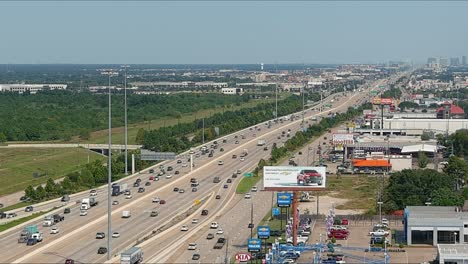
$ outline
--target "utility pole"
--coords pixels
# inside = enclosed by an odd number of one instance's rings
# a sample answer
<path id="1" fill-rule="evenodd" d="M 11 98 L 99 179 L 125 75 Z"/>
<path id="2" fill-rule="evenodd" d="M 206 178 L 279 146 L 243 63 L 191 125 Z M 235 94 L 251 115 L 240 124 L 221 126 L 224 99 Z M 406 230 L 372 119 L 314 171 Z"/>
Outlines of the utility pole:
<path id="1" fill-rule="evenodd" d="M 307 84 L 305 84 L 302 90 L 302 121 L 301 126 L 304 127 L 304 118 L 305 102 L 305 85 Z"/>
<path id="2" fill-rule="evenodd" d="M 111 136 L 112 138 L 111 111 L 111 77 L 116 74 L 113 70 L 102 71 L 102 75 L 108 75 L 108 105 L 109 103 L 108 110 L 108 165 L 107 163 L 108 171 L 108 224 L 107 247 L 108 251 L 107 252 L 107 260 L 110 260 L 112 254 L 111 241 L 111 235 L 112 231 L 111 226 L 111 194 L 112 172 L 112 167 L 111 163 L 112 159 L 112 150 L 111 146 L 112 142 Z"/>
<path id="3" fill-rule="evenodd" d="M 253 228 L 250 226 L 253 225 L 253 203 L 251 198 L 251 219 L 250 224 L 252 225 L 249 225 L 251 232 L 251 237 L 250 237 L 252 240 L 253 236 Z"/>
<path id="4" fill-rule="evenodd" d="M 202 120 L 202 144 L 205 144 L 205 128 L 204 117 Z"/>
<path id="5" fill-rule="evenodd" d="M 125 133 L 125 175 L 128 175 L 128 135 L 127 116 L 127 69 L 129 66 L 130 65 L 126 65 L 122 66 L 125 70 L 124 90 L 124 105 L 125 117 L 124 115 L 125 121 L 125 129 L 124 127 Z"/>

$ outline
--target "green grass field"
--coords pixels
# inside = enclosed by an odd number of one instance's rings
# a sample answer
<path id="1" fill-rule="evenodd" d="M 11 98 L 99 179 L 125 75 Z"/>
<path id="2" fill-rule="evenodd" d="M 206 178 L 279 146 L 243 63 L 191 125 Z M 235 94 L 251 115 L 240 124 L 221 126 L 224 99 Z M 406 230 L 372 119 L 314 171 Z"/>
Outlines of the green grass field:
<path id="1" fill-rule="evenodd" d="M 135 141 L 137 133 L 140 128 L 144 128 L 146 130 L 175 125 L 179 123 L 186 123 L 191 122 L 197 119 L 205 118 L 217 113 L 224 112 L 223 108 L 218 108 L 214 109 L 207 109 L 188 114 L 183 114 L 179 120 L 171 117 L 166 117 L 150 121 L 137 123 L 128 125 L 128 144 L 135 144 Z M 108 137 L 108 130 L 99 130 L 91 133 L 89 140 L 81 140 L 77 137 L 72 139 L 73 142 L 90 143 L 107 143 Z M 112 128 L 112 142 L 115 144 L 124 144 L 124 127 Z M 253 107 L 259 104 L 273 101 L 273 98 L 268 100 L 253 100 L 239 106 L 233 106 L 224 110 L 226 111 L 231 111 L 240 109 Z"/>
<path id="2" fill-rule="evenodd" d="M 338 178 L 334 176 L 327 177 L 327 193 L 336 198 L 349 199 L 345 204 L 335 207 L 338 209 L 362 209 L 370 212 L 375 210 L 375 199 L 379 184 L 379 178 L 363 176 L 347 176 L 349 175 Z"/>
<path id="3" fill-rule="evenodd" d="M 0 149 L 0 195 L 3 195 L 23 190 L 29 185 L 38 185 L 46 182 L 49 175 L 54 179 L 60 178 L 69 173 L 78 170 L 79 166 L 86 164 L 88 159 L 88 154 L 91 161 L 98 159 L 105 159 L 105 157 L 93 152 L 80 148 L 57 148 L 51 149 L 29 148 L 17 148 L 13 149 Z M 48 176 L 34 178 L 33 176 L 34 171 Z"/>

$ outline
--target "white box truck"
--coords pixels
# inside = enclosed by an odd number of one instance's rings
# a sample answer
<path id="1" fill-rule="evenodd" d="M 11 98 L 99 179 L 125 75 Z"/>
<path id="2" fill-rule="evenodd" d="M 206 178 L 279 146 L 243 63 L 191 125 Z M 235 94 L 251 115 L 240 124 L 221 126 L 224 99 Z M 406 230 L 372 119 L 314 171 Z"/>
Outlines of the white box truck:
<path id="1" fill-rule="evenodd" d="M 81 210 L 88 210 L 90 207 L 90 198 L 83 198 L 81 204 Z"/>
<path id="2" fill-rule="evenodd" d="M 130 218 L 131 216 L 131 212 L 129 211 L 122 211 L 122 218 Z"/>
<path id="3" fill-rule="evenodd" d="M 257 146 L 264 146 L 266 144 L 266 140 L 262 139 L 259 139 L 257 142 Z"/>
<path id="4" fill-rule="evenodd" d="M 143 260 L 143 251 L 138 247 L 133 247 L 129 249 L 128 249 L 121 253 L 120 259 L 120 263 L 123 264 L 134 264 L 141 263 Z"/>

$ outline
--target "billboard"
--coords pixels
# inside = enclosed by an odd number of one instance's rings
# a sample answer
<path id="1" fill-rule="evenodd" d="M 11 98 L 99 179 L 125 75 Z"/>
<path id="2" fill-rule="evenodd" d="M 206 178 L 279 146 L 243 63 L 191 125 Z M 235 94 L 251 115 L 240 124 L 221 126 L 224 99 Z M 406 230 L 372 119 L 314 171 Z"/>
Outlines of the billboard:
<path id="1" fill-rule="evenodd" d="M 343 133 L 340 134 L 336 133 L 338 134 L 333 134 L 332 139 L 333 144 L 335 145 L 340 144 L 340 145 L 345 144 L 354 144 L 354 138 L 353 134 Z"/>
<path id="2" fill-rule="evenodd" d="M 291 191 L 298 190 L 302 191 L 307 190 L 317 190 L 324 189 L 326 185 L 326 167 L 286 166 L 265 166 L 263 173 L 263 184 L 266 190 L 271 190 L 276 191 L 280 190 Z"/>
<path id="3" fill-rule="evenodd" d="M 373 97 L 372 104 L 377 105 L 391 105 L 393 103 L 393 99 L 391 98 L 385 98 L 375 97 L 374 99 Z"/>
<path id="4" fill-rule="evenodd" d="M 261 249 L 261 240 L 259 239 L 255 239 L 251 238 L 253 239 L 248 239 L 248 244 L 247 242 L 248 247 L 248 251 L 251 252 L 260 251 Z"/>
<path id="5" fill-rule="evenodd" d="M 257 229 L 258 238 L 263 239 L 268 239 L 270 236 L 270 227 L 268 226 L 258 226 Z"/>
<path id="6" fill-rule="evenodd" d="M 277 203 L 278 207 L 289 207 L 291 205 L 292 201 L 292 193 L 277 193 Z"/>

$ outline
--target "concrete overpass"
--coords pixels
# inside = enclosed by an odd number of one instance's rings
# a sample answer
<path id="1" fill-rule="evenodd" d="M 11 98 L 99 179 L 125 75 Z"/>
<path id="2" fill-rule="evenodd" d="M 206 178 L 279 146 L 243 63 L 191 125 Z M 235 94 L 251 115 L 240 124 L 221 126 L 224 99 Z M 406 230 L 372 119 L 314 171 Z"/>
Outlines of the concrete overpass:
<path id="1" fill-rule="evenodd" d="M 44 144 L 9 144 L 5 146 L 0 146 L 0 150 L 2 148 L 82 148 L 91 150 L 99 153 L 107 156 L 108 150 L 108 144 L 86 144 L 74 143 L 66 144 L 56 143 L 58 144 L 50 143 L 46 143 Z M 111 150 L 118 150 L 122 151 L 125 150 L 125 145 L 115 144 L 111 145 Z M 127 145 L 127 150 L 133 150 L 140 149 L 144 146 L 140 145 Z"/>

